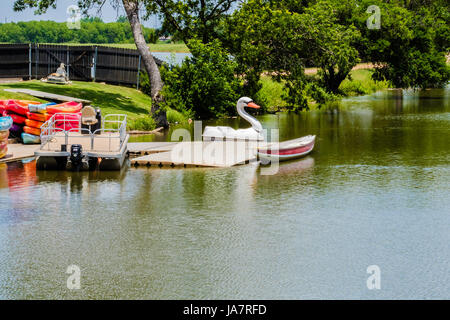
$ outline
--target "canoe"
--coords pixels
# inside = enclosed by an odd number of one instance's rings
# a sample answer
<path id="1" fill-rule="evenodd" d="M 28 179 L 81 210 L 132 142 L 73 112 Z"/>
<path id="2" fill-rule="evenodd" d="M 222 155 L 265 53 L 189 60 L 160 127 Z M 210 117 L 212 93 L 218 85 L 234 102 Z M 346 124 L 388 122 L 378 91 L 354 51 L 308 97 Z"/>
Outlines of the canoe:
<path id="1" fill-rule="evenodd" d="M 46 114 L 44 113 L 28 112 L 27 115 L 28 119 L 37 121 L 44 122 L 48 119 L 46 119 Z"/>
<path id="2" fill-rule="evenodd" d="M 12 99 L 8 100 L 7 105 L 6 107 L 9 112 L 11 112 L 24 116 L 26 116 L 28 111 L 29 111 L 28 106 L 30 104 L 39 104 L 39 102 L 26 100 L 15 100 Z"/>
<path id="3" fill-rule="evenodd" d="M 23 124 L 21 125 L 25 124 L 25 121 L 27 118 L 17 114 L 11 113 L 7 114 L 12 118 L 14 123 L 19 124 Z"/>
<path id="4" fill-rule="evenodd" d="M 26 133 L 22 133 L 21 135 L 23 143 L 26 144 L 39 144 L 41 142 L 40 137 L 40 136 L 30 134 Z"/>
<path id="5" fill-rule="evenodd" d="M 47 106 L 47 113 L 51 114 L 60 113 L 77 113 L 81 111 L 82 107 L 82 103 L 71 101 L 72 102 L 68 102 L 60 104 L 55 105 Z"/>
<path id="6" fill-rule="evenodd" d="M 29 111 L 35 113 L 46 113 L 47 111 L 47 107 L 49 106 L 56 105 L 56 103 L 52 102 L 48 103 L 42 104 L 30 104 L 28 107 Z"/>
<path id="7" fill-rule="evenodd" d="M 270 143 L 266 145 L 258 147 L 257 151 L 258 157 L 264 161 L 270 162 L 275 160 L 280 161 L 290 160 L 304 156 L 308 154 L 313 150 L 315 142 L 315 135 L 309 135 L 303 137 L 291 140 L 281 142 L 277 144 Z"/>
<path id="8" fill-rule="evenodd" d="M 0 131 L 9 130 L 11 127 L 13 123 L 13 119 L 9 116 L 5 116 L 7 117 L 0 117 Z"/>
<path id="9" fill-rule="evenodd" d="M 44 122 L 37 121 L 35 120 L 27 119 L 26 118 L 25 123 L 26 126 L 35 128 L 40 129 L 41 127 L 44 123 Z"/>
<path id="10" fill-rule="evenodd" d="M 25 126 L 24 125 L 23 130 L 24 132 L 30 134 L 38 136 L 40 136 L 41 130 L 37 128 Z"/>

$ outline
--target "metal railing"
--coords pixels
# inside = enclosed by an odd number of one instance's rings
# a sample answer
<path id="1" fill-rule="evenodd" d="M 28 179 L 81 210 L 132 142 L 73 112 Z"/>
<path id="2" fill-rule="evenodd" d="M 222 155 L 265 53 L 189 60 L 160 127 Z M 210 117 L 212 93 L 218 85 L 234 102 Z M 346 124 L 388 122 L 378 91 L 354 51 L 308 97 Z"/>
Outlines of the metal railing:
<path id="1" fill-rule="evenodd" d="M 57 141 L 57 137 L 64 137 L 64 144 L 67 146 L 75 143 L 83 145 L 84 150 L 94 152 L 119 152 L 122 148 L 127 136 L 126 130 L 127 120 L 127 116 L 122 114 L 110 114 L 105 116 L 102 120 L 101 129 L 97 129 L 92 133 L 90 129 L 82 128 L 82 120 L 80 116 L 75 119 L 76 115 L 68 113 L 56 113 L 41 126 L 41 145 L 40 150 L 45 150 L 58 152 L 60 150 L 50 150 L 50 144 Z M 107 140 L 106 144 L 102 143 Z M 74 125 L 76 122 L 77 126 Z"/>

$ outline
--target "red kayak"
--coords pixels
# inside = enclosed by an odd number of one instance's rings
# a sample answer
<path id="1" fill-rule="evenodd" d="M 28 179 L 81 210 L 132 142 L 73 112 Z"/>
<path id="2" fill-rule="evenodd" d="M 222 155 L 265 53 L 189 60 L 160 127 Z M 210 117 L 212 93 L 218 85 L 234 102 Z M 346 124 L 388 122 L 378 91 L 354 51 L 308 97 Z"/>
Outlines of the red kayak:
<path id="1" fill-rule="evenodd" d="M 24 126 L 23 129 L 24 132 L 32 135 L 39 136 L 40 136 L 41 132 L 41 129 L 36 128 L 27 126 Z"/>
<path id="2" fill-rule="evenodd" d="M 81 117 L 81 113 L 79 111 L 78 113 L 68 114 L 48 114 L 46 115 L 47 121 L 53 117 L 53 120 L 55 120 L 54 125 L 55 128 L 63 129 L 63 130 L 67 131 L 71 129 L 78 129 L 79 127 L 79 122 Z"/>
<path id="3" fill-rule="evenodd" d="M 77 113 L 81 111 L 82 107 L 82 103 L 71 101 L 72 102 L 67 102 L 65 103 L 47 106 L 47 113 L 51 114 L 60 113 Z"/>
<path id="4" fill-rule="evenodd" d="M 27 119 L 26 118 L 25 123 L 26 126 L 40 129 L 40 127 L 45 123 L 43 122 L 37 121 L 35 120 Z"/>
<path id="5" fill-rule="evenodd" d="M 7 108 L 6 110 L 7 100 L 0 100 L 0 117 L 4 115 L 5 113 L 6 115 Z"/>
<path id="6" fill-rule="evenodd" d="M 28 112 L 27 115 L 28 119 L 34 120 L 42 122 L 44 122 L 48 119 L 46 119 L 46 114 L 40 113 Z"/>
<path id="7" fill-rule="evenodd" d="M 9 116 L 13 119 L 13 123 L 22 125 L 23 124 L 24 124 L 27 119 L 27 118 L 17 114 L 13 113 L 9 113 Z"/>
<path id="8" fill-rule="evenodd" d="M 9 112 L 15 113 L 26 117 L 28 112 L 29 112 L 28 105 L 31 104 L 38 104 L 40 103 L 35 101 L 21 100 L 17 100 L 11 99 L 7 101 L 6 108 Z"/>

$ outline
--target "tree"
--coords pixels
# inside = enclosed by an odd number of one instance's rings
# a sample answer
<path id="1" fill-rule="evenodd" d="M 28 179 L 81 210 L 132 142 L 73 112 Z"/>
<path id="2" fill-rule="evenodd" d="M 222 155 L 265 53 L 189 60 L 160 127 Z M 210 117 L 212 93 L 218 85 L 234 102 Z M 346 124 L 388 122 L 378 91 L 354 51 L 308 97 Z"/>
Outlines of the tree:
<path id="1" fill-rule="evenodd" d="M 354 0 L 330 0 L 337 15 L 339 24 L 349 26 L 355 26 L 362 35 L 353 45 L 358 51 L 362 60 L 372 62 L 378 65 L 373 76 L 377 80 L 388 80 L 398 87 L 418 87 L 422 88 L 444 86 L 450 77 L 450 73 L 445 56 L 449 51 L 450 37 L 450 3 L 446 0 L 360 0 L 356 6 Z M 381 21 L 380 28 L 367 28 L 367 20 L 373 14 L 366 11 L 369 7 L 374 5 L 379 8 Z"/>
<path id="2" fill-rule="evenodd" d="M 304 2 L 296 0 L 279 2 L 259 0 L 249 0 L 241 6 L 224 26 L 224 42 L 241 66 L 241 71 L 247 82 L 246 88 L 254 91 L 258 89 L 257 82 L 262 71 L 266 71 L 276 79 L 284 82 L 286 91 L 285 100 L 289 103 L 292 110 L 307 108 L 306 95 L 321 88 L 321 98 L 328 96 L 323 92 L 328 92 L 330 97 L 338 92 L 339 85 L 345 79 L 352 68 L 359 61 L 357 50 L 352 46 L 359 36 L 359 32 L 353 27 L 339 24 L 334 8 L 325 1 L 319 1 L 312 3 L 310 7 L 305 7 Z M 320 69 L 319 79 L 307 79 L 304 73 L 304 67 L 313 65 Z M 307 85 L 312 80 L 317 82 L 313 85 Z"/>
<path id="3" fill-rule="evenodd" d="M 222 19 L 228 15 L 233 6 L 239 0 L 154 0 L 145 2 L 148 14 L 155 13 L 159 14 L 164 20 L 162 28 L 163 32 L 168 32 L 183 40 L 187 45 L 189 40 L 195 38 L 200 40 L 205 44 L 218 37 L 217 29 Z"/>
<path id="4" fill-rule="evenodd" d="M 152 103 L 151 110 L 157 124 L 166 127 L 168 126 L 165 110 L 161 108 L 164 99 L 160 93 L 163 86 L 161 78 L 160 72 L 145 40 L 140 21 L 139 9 L 154 1 L 140 0 L 111 0 L 113 4 L 117 7 L 121 4 L 125 10 L 129 22 L 131 27 L 135 43 L 138 51 L 142 57 L 143 64 L 150 78 L 151 86 L 151 95 Z M 19 11 L 23 10 L 28 7 L 31 8 L 37 8 L 36 13 L 38 14 L 45 13 L 48 8 L 56 8 L 57 0 L 16 0 L 14 4 L 14 10 Z M 79 0 L 78 4 L 85 14 L 94 6 L 102 6 L 105 0 Z"/>
<path id="5" fill-rule="evenodd" d="M 187 113 L 197 118 L 206 119 L 227 115 L 234 115 L 236 111 L 235 104 L 238 99 L 241 92 L 241 83 L 240 79 L 236 77 L 236 72 L 237 64 L 221 46 L 220 41 L 216 39 L 208 44 L 204 44 L 199 40 L 190 40 L 188 44 L 191 49 L 192 56 L 185 60 L 181 66 L 175 66 L 171 69 L 167 69 L 163 68 L 162 75 L 166 84 L 163 90 L 168 106 L 183 113 Z"/>
<path id="6" fill-rule="evenodd" d="M 358 8 L 356 6 L 347 23 L 356 25 L 362 35 L 361 42 L 358 49 L 362 56 L 379 65 L 374 74 L 375 79 L 384 79 L 389 80 L 397 87 L 405 88 L 412 87 L 426 88 L 431 87 L 440 87 L 446 84 L 450 77 L 450 69 L 446 63 L 446 54 L 449 50 L 450 36 L 449 3 L 441 0 L 413 0 L 381 1 L 364 0 Z M 364 10 L 370 5 L 376 5 L 380 8 L 381 20 L 380 29 L 367 29 L 366 22 L 368 15 Z"/>

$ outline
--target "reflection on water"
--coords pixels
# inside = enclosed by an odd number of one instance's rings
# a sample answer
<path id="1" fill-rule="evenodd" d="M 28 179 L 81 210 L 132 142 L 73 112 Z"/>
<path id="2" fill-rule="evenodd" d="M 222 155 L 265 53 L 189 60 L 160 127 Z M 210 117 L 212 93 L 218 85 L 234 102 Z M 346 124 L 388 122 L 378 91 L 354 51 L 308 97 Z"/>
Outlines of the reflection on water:
<path id="1" fill-rule="evenodd" d="M 130 168 L 117 172 L 36 172 L 34 162 L 0 165 L 0 298 L 177 298 L 261 298 L 266 299 L 301 298 L 450 298 L 449 252 L 450 190 L 450 115 L 449 94 L 448 90 L 410 91 L 391 90 L 370 96 L 350 98 L 317 112 L 260 116 L 264 128 L 280 128 L 280 139 L 284 140 L 315 133 L 318 139 L 315 151 L 305 159 L 281 163 L 277 175 L 265 176 L 255 164 L 222 169 L 206 168 L 180 169 Z M 81 266 L 82 290 L 72 292 L 66 288 L 66 267 L 72 264 Z M 382 271 L 382 289 L 377 291 L 366 289 L 367 266 L 377 264 Z M 239 119 L 223 119 L 216 124 L 245 127 L 249 125 Z M 133 138 L 142 141 L 169 139 L 170 131 L 158 136 Z"/>

